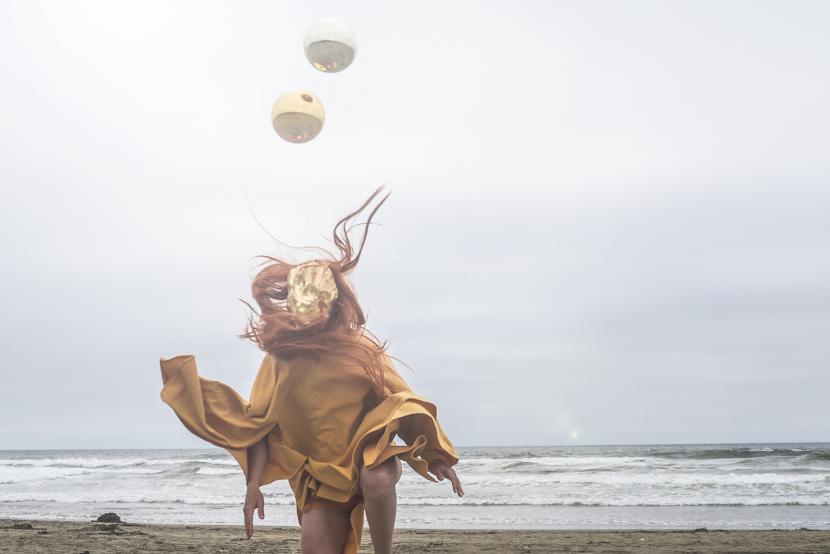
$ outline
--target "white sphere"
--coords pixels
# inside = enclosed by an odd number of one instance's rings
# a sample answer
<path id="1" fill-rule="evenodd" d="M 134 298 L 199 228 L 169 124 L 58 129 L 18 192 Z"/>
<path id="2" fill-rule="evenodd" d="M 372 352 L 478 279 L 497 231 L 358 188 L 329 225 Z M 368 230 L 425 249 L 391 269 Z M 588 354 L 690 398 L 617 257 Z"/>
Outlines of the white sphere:
<path id="1" fill-rule="evenodd" d="M 334 18 L 325 18 L 317 21 L 307 31 L 304 41 L 304 50 L 307 58 L 314 67 L 323 72 L 338 72 L 348 67 L 354 59 L 357 49 L 357 38 L 355 32 L 346 24 Z"/>
<path id="2" fill-rule="evenodd" d="M 286 93 L 280 96 L 273 105 L 271 117 L 273 126 L 278 135 L 285 140 L 294 143 L 303 143 L 311 140 L 317 136 L 321 130 L 325 121 L 325 111 L 321 102 L 313 93 L 303 90 Z"/>

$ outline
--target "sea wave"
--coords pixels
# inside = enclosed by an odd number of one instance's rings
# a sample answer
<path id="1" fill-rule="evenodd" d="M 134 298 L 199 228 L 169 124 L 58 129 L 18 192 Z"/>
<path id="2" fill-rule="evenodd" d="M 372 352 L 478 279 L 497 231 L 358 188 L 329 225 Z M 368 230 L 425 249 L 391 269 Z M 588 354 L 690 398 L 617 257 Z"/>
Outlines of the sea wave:
<path id="1" fill-rule="evenodd" d="M 165 466 L 191 463 L 224 466 L 237 464 L 233 459 L 211 458 L 184 459 L 172 458 L 158 458 L 154 459 L 142 458 L 113 459 L 109 458 L 81 457 L 61 458 L 0 458 L 0 466 L 17 467 L 56 467 L 101 469 L 102 468 L 124 468 L 148 466 Z"/>
<path id="2" fill-rule="evenodd" d="M 400 506 L 478 507 L 459 516 L 471 521 L 480 513 L 503 507 L 502 513 L 550 514 L 544 508 L 557 506 L 580 511 L 584 507 L 604 507 L 608 509 L 657 506 L 740 507 L 748 506 L 805 507 L 830 514 L 830 445 L 701 445 L 687 446 L 487 448 L 459 449 L 461 461 L 456 467 L 467 493 L 462 499 L 452 495 L 448 483 L 432 484 L 407 468 L 397 488 Z M 236 461 L 224 451 L 216 450 L 143 451 L 0 452 L 0 509 L 5 503 L 9 514 L 24 508 L 42 514 L 77 513 L 111 503 L 119 512 L 142 514 L 176 514 L 198 521 L 209 521 L 222 511 L 235 514 L 244 496 L 244 479 Z M 295 498 L 284 481 L 263 488 L 267 503 L 289 512 Z"/>
<path id="3" fill-rule="evenodd" d="M 541 499 L 509 500 L 499 500 L 446 497 L 437 497 L 422 499 L 402 497 L 398 499 L 398 506 L 409 506 L 508 507 L 512 506 L 545 507 L 615 507 L 619 508 L 634 507 L 726 507 L 801 506 L 830 506 L 828 502 L 806 500 L 777 502 L 726 502 L 712 503 L 690 502 L 595 502 L 575 500 L 558 502 Z M 15 496 L 3 499 L 4 503 L 11 504 L 28 503 L 132 505 L 170 505 L 218 507 L 237 507 L 243 503 L 244 496 L 203 498 L 161 497 L 84 496 L 70 497 L 63 495 L 50 496 L 37 494 Z M 265 495 L 266 505 L 287 506 L 295 504 L 294 496 L 290 495 Z"/>
<path id="4" fill-rule="evenodd" d="M 652 452 L 649 456 L 657 458 L 665 458 L 683 460 L 707 460 L 730 459 L 768 458 L 783 457 L 787 458 L 810 457 L 814 459 L 830 460 L 830 450 L 824 449 L 813 450 L 806 448 L 750 447 L 732 448 L 684 449 Z"/>

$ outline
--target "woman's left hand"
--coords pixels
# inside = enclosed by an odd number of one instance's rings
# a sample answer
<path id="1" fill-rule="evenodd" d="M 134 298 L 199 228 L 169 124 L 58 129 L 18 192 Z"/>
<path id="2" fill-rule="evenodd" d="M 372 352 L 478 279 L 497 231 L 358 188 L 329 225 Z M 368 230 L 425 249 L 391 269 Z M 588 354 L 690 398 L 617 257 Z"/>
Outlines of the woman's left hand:
<path id="1" fill-rule="evenodd" d="M 455 470 L 442 460 L 435 460 L 429 464 L 429 471 L 434 474 L 439 481 L 443 481 L 446 478 L 450 480 L 452 484 L 453 491 L 461 498 L 464 494 L 463 490 Z"/>

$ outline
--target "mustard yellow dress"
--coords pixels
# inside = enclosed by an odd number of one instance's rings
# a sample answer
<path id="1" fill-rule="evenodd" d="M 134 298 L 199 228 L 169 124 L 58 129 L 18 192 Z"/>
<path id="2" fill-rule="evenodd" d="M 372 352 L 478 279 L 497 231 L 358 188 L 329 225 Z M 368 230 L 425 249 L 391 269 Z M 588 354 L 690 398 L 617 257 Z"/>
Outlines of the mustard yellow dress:
<path id="1" fill-rule="evenodd" d="M 298 519 L 320 500 L 350 507 L 351 531 L 344 546 L 343 554 L 358 552 L 363 528 L 363 504 L 359 492 L 359 472 L 361 467 L 373 467 L 396 455 L 427 479 L 436 481 L 427 471 L 430 461 L 440 459 L 452 466 L 458 462 L 457 453 L 438 423 L 435 405 L 413 393 L 395 369 L 390 359 L 384 355 L 387 398 L 380 402 L 363 368 L 325 354 L 281 360 L 267 353 L 262 361 L 248 402 L 225 384 L 199 377 L 194 355 L 184 355 L 160 360 L 164 387 L 160 395 L 192 433 L 213 444 L 227 449 L 240 465 L 247 480 L 248 474 L 247 448 L 266 437 L 268 446 L 268 458 L 260 485 L 287 478 L 295 496 Z M 394 443 L 396 435 L 404 441 L 405 445 Z"/>

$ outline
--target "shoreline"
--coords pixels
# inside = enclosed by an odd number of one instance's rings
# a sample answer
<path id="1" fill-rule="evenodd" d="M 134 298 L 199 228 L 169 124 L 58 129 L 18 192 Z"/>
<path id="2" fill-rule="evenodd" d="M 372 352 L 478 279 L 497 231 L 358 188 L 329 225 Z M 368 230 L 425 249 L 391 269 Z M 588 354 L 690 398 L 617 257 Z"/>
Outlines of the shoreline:
<path id="1" fill-rule="evenodd" d="M 830 551 L 830 530 L 793 529 L 759 530 L 513 530 L 480 529 L 397 529 L 395 536 L 395 553 L 441 552 L 446 553 L 502 552 L 507 553 L 600 552 L 722 552 L 765 553 L 792 552 L 817 553 Z M 71 521 L 0 519 L 0 552 L 89 552 L 195 552 L 202 553 L 299 552 L 299 531 L 298 527 L 256 526 L 252 540 L 246 540 L 241 525 L 138 524 L 128 523 L 102 523 Z M 372 554 L 369 533 L 365 530 L 360 553 Z"/>

